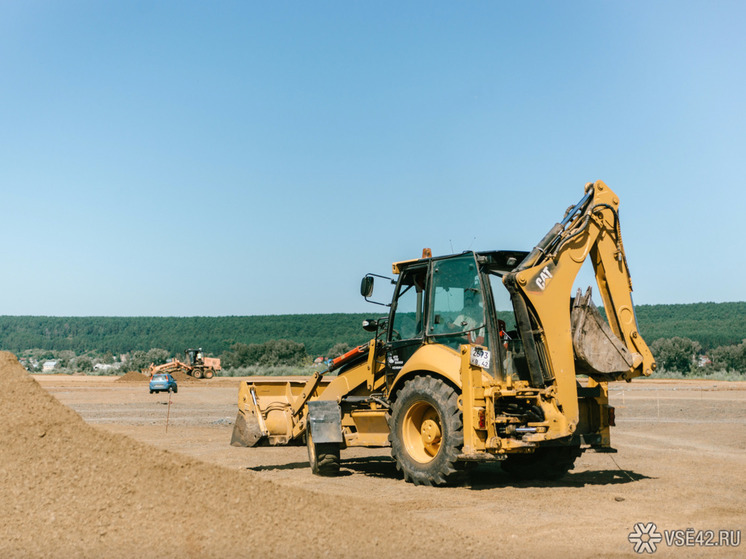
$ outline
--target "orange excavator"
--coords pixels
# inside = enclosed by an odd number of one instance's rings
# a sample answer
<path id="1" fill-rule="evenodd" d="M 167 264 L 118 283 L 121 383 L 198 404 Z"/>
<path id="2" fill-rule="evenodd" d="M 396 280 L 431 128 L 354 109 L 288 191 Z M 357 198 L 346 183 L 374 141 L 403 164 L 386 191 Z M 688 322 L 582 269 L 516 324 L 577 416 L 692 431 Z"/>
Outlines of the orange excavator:
<path id="1" fill-rule="evenodd" d="M 197 379 L 205 378 L 210 380 L 221 368 L 221 363 L 219 358 L 215 358 L 205 357 L 201 347 L 196 349 L 188 349 L 184 352 L 186 357 L 185 362 L 180 361 L 176 358 L 169 362 L 158 366 L 151 365 L 149 369 L 149 373 L 151 377 L 156 374 L 172 374 L 176 372 L 181 372 Z"/>

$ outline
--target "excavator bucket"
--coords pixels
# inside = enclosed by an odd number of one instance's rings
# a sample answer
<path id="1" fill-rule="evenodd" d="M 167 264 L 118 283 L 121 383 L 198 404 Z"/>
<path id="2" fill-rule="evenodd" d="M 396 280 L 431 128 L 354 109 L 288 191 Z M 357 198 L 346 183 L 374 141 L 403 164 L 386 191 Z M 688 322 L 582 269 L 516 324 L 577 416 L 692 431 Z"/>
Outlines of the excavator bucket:
<path id="1" fill-rule="evenodd" d="M 243 410 L 239 410 L 235 422 L 230 444 L 239 447 L 253 447 L 267 434 L 262 431 L 257 415 L 253 410 L 248 412 Z"/>
<path id="2" fill-rule="evenodd" d="M 633 355 L 613 332 L 594 304 L 591 298 L 590 286 L 583 296 L 579 290 L 574 300 L 571 313 L 573 346 L 575 354 L 576 372 L 603 380 L 609 380 L 618 378 L 622 376 L 635 366 L 635 359 Z"/>

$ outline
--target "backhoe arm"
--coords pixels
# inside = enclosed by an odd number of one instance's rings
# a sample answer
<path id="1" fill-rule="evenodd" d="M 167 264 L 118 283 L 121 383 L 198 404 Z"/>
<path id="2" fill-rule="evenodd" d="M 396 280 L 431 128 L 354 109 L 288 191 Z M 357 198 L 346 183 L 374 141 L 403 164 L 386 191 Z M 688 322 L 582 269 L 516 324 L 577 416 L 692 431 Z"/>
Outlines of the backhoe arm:
<path id="1" fill-rule="evenodd" d="M 568 209 L 562 221 L 556 224 L 519 266 L 503 279 L 512 296 L 519 330 L 523 341 L 532 385 L 538 386 L 556 385 L 558 398 L 569 418 L 577 415 L 576 373 L 587 374 L 597 381 L 629 379 L 642 375 L 650 375 L 656 367 L 653 357 L 638 331 L 631 295 L 632 287 L 621 237 L 618 214 L 619 198 L 602 181 L 586 184 L 585 194 L 578 204 Z M 605 324 L 590 299 L 590 293 L 577 297 L 571 309 L 571 293 L 573 284 L 582 265 L 590 257 L 609 325 Z"/>

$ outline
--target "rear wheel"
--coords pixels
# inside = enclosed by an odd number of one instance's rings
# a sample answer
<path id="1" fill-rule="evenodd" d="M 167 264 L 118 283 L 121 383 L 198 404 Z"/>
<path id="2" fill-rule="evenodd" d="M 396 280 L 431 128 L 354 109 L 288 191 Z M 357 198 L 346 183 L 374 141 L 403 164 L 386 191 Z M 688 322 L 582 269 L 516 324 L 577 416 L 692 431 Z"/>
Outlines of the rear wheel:
<path id="1" fill-rule="evenodd" d="M 334 476 L 338 474 L 340 469 L 340 447 L 339 443 L 314 443 L 309 429 L 306 436 L 309 461 L 311 468 L 313 474 L 321 476 Z"/>
<path id="2" fill-rule="evenodd" d="M 206 369 L 204 372 L 204 377 L 205 379 L 209 379 L 213 378 L 214 374 L 214 371 L 211 369 Z"/>
<path id="3" fill-rule="evenodd" d="M 517 479 L 524 480 L 531 480 L 536 479 L 553 481 L 558 480 L 568 473 L 574 466 L 574 462 L 583 453 L 579 446 L 551 446 L 537 448 L 533 454 L 520 454 L 508 456 L 501 464 L 503 470 Z"/>
<path id="4" fill-rule="evenodd" d="M 442 381 L 429 376 L 417 377 L 406 382 L 394 402 L 389 420 L 389 438 L 392 448 L 392 455 L 396 461 L 397 468 L 403 472 L 405 480 L 418 485 L 442 485 L 452 481 L 458 472 L 456 465 L 457 459 L 463 445 L 463 430 L 462 415 L 458 408 L 458 396 L 454 388 Z"/>

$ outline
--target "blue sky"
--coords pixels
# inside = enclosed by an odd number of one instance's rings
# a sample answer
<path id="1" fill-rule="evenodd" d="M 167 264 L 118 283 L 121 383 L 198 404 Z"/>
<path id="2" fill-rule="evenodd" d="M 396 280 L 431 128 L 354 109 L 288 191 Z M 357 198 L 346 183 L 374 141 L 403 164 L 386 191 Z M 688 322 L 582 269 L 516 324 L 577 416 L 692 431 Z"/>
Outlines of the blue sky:
<path id="1" fill-rule="evenodd" d="M 622 228 L 638 304 L 743 301 L 746 271 L 742 239 L 746 166 L 746 3 L 733 2 L 173 2 L 0 2 L 0 186 L 2 190 L 0 314 L 63 315 L 232 315 L 377 311 L 359 298 L 359 280 L 366 272 L 389 273 L 391 261 L 418 257 L 425 246 L 440 254 L 469 249 L 530 249 L 582 194 L 585 182 L 602 179 L 620 196 Z"/>

